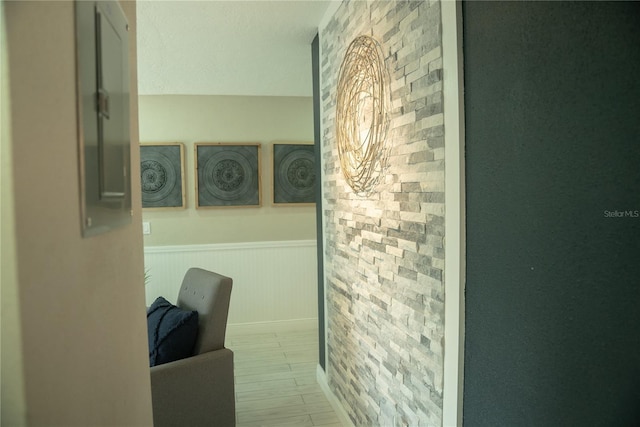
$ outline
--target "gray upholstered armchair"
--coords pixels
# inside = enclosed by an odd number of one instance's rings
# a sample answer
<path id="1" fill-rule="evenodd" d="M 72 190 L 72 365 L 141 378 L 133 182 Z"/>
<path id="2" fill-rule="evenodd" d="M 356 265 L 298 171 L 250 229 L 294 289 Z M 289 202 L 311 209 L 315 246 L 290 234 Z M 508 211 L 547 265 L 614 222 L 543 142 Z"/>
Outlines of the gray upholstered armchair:
<path id="1" fill-rule="evenodd" d="M 151 379 L 154 426 L 187 426 L 191 427 L 208 426 L 235 426 L 234 368 L 232 351 L 224 347 L 224 343 L 232 283 L 232 279 L 212 272 L 192 267 L 184 276 L 176 306 L 186 310 L 196 310 L 199 315 L 199 329 L 194 351 L 195 356 L 156 366 L 151 367 Z"/>

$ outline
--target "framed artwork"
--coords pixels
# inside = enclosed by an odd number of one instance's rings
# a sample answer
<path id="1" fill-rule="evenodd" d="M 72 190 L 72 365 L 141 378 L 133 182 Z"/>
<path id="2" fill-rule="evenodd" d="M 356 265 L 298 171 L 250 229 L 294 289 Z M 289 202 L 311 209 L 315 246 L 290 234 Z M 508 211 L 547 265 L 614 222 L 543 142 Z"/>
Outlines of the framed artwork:
<path id="1" fill-rule="evenodd" d="M 273 143 L 273 205 L 310 205 L 315 203 L 316 191 L 315 186 L 316 178 L 314 145 L 309 143 Z"/>
<path id="2" fill-rule="evenodd" d="M 153 143 L 140 146 L 142 208 L 148 209 L 167 209 L 186 208 L 185 200 L 186 196 L 184 174 L 184 145 L 180 143 Z"/>
<path id="3" fill-rule="evenodd" d="M 196 208 L 245 207 L 261 207 L 261 145 L 257 143 L 195 143 L 196 183 Z"/>

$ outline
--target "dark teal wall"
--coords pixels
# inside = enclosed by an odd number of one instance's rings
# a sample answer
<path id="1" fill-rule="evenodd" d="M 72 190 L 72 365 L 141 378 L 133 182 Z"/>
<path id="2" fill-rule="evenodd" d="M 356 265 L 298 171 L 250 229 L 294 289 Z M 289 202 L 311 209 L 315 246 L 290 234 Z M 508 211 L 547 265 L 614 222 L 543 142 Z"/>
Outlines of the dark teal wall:
<path id="1" fill-rule="evenodd" d="M 465 2 L 463 11 L 465 72 L 467 256 L 464 424 L 470 426 L 550 426 L 637 425 L 640 417 L 640 2 Z"/>
<path id="2" fill-rule="evenodd" d="M 311 44 L 312 52 L 312 70 L 313 92 L 314 126 L 314 135 L 316 171 L 316 223 L 317 245 L 318 308 L 319 357 L 319 363 L 323 370 L 326 370 L 325 341 L 325 316 L 324 303 L 325 299 L 324 284 L 324 260 L 323 237 L 322 206 L 321 159 L 321 129 L 320 94 L 320 83 L 319 78 L 320 72 L 319 49 L 319 37 L 317 34 Z"/>

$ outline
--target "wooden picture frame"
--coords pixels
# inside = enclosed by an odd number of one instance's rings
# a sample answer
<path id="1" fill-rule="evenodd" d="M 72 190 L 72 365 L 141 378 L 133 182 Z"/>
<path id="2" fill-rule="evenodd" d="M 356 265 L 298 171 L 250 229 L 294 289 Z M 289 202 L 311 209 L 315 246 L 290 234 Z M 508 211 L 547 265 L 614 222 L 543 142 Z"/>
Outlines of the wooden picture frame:
<path id="1" fill-rule="evenodd" d="M 182 143 L 168 142 L 170 143 L 145 143 L 140 145 L 140 160 L 142 203 L 142 209 L 184 209 L 186 205 L 186 190 L 184 172 L 185 168 L 184 147 Z"/>
<path id="2" fill-rule="evenodd" d="M 273 206 L 306 206 L 315 205 L 316 199 L 316 167 L 314 147 L 313 143 L 273 143 L 272 148 L 273 172 L 272 176 L 273 190 Z"/>
<path id="3" fill-rule="evenodd" d="M 195 160 L 196 208 L 256 207 L 260 207 L 262 203 L 261 164 L 261 143 L 195 143 L 194 148 Z"/>

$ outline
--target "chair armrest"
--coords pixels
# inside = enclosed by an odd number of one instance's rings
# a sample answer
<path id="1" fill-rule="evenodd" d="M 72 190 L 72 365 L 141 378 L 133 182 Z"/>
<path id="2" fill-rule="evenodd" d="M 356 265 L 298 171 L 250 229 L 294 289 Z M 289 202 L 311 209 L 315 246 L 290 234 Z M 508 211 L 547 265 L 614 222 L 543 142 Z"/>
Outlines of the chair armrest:
<path id="1" fill-rule="evenodd" d="M 171 426 L 235 426 L 235 398 L 233 364 L 233 352 L 225 348 L 219 350 L 204 353 L 188 358 L 152 367 L 151 372 L 151 381 L 154 423 L 154 427 Z"/>

